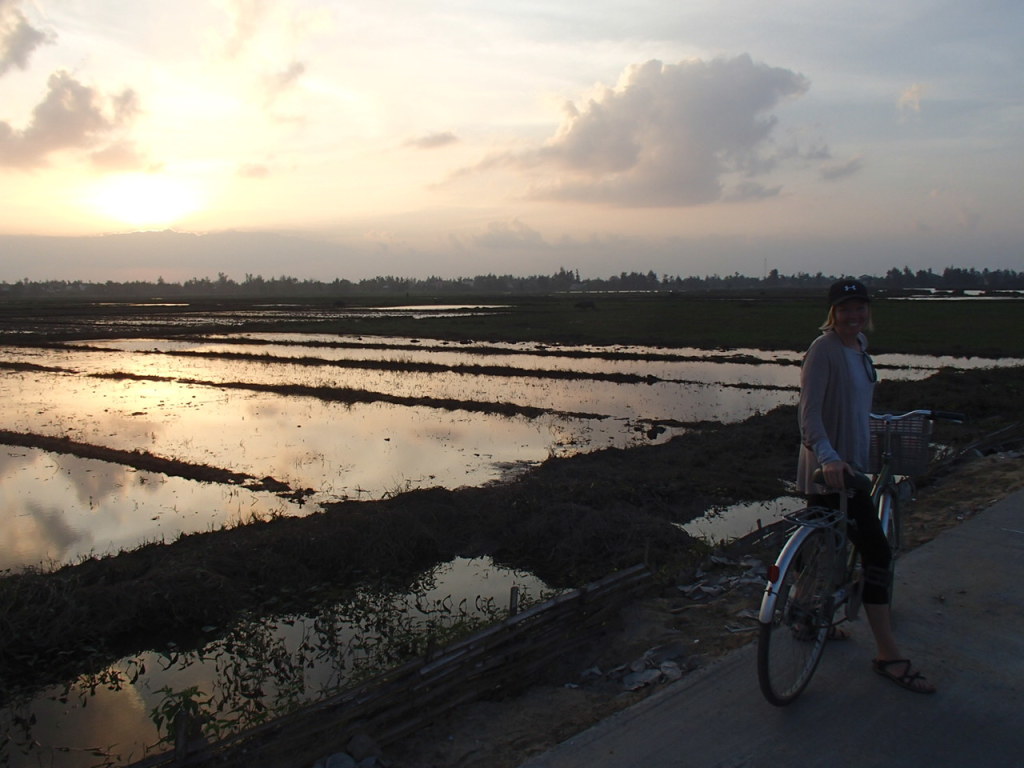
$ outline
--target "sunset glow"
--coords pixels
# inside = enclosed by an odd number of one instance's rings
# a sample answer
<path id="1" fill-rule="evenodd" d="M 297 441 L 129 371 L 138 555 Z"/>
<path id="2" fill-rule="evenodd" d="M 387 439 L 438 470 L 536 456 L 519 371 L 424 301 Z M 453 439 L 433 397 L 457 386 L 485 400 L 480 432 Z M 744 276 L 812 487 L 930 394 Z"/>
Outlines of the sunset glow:
<path id="1" fill-rule="evenodd" d="M 963 267 L 1019 268 L 1024 242 L 1018 190 L 1024 170 L 1024 134 L 1019 130 L 1024 77 L 1024 3 L 996 1 L 938 7 L 929 0 L 879 4 L 868 14 L 859 2 L 663 0 L 562 0 L 528 5 L 454 0 L 346 4 L 333 0 L 275 2 L 184 0 L 176 4 L 3 0 L 0 4 L 0 223 L 0 281 L 60 278 L 96 280 L 285 272 L 300 278 L 553 273 L 563 266 L 597 278 L 635 269 L 673 275 L 847 272 Z M 94 236 L 158 228 L 179 233 L 128 263 L 88 244 L 89 258 L 73 258 Z M 259 243 L 212 244 L 193 235 L 258 235 Z"/>
<path id="2" fill-rule="evenodd" d="M 193 186 L 187 183 L 152 174 L 126 174 L 102 179 L 94 184 L 87 196 L 86 203 L 100 214 L 112 220 L 139 229 L 169 227 L 201 207 L 200 195 Z"/>

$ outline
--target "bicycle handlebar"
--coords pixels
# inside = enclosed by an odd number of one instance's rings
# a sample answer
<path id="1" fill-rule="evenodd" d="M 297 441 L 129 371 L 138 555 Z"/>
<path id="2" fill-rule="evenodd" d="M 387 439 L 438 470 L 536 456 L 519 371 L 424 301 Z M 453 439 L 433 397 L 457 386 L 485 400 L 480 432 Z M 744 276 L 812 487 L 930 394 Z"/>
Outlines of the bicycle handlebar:
<path id="1" fill-rule="evenodd" d="M 941 420 L 962 423 L 967 419 L 963 413 L 925 409 L 917 409 L 902 414 L 880 413 L 870 413 L 869 415 L 872 420 L 885 423 L 897 422 L 911 417 L 922 416 L 931 420 Z M 844 479 L 846 488 L 870 493 L 873 486 L 871 478 L 857 469 L 847 473 Z M 812 474 L 812 483 L 827 486 L 822 468 L 818 467 Z"/>
<path id="2" fill-rule="evenodd" d="M 845 488 L 852 490 L 856 490 L 870 493 L 873 485 L 871 478 L 862 472 L 856 470 L 851 473 L 847 473 L 845 479 Z M 812 481 L 819 485 L 827 485 L 825 482 L 823 469 L 819 467 L 812 473 Z M 832 489 L 837 491 L 840 489 Z"/>

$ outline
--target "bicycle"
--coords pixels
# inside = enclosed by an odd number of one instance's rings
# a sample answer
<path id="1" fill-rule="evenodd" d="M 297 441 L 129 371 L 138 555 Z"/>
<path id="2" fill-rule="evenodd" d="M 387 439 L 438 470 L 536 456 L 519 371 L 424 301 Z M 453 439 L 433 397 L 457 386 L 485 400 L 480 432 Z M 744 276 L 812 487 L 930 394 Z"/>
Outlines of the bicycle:
<path id="1" fill-rule="evenodd" d="M 759 613 L 758 675 L 761 692 L 770 703 L 781 707 L 794 701 L 808 685 L 823 653 L 825 642 L 836 625 L 835 613 L 843 607 L 845 620 L 853 621 L 859 613 L 863 575 L 858 554 L 847 538 L 847 493 L 841 493 L 839 510 L 810 506 L 784 517 L 795 526 L 770 569 Z M 908 478 L 926 471 L 929 459 L 929 440 L 933 420 L 964 421 L 961 414 L 928 410 L 916 410 L 901 414 L 871 414 L 871 477 L 859 472 L 846 480 L 849 489 L 869 492 L 894 556 L 899 549 L 901 536 L 898 477 Z M 814 482 L 822 482 L 819 468 Z M 890 567 L 889 578 L 891 591 L 893 572 Z"/>

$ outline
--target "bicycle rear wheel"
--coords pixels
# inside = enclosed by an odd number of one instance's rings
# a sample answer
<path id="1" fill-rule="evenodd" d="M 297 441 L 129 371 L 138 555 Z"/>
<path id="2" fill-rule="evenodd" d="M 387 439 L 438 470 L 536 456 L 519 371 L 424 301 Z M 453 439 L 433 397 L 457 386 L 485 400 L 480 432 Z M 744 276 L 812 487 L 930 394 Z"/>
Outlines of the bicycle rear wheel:
<path id="1" fill-rule="evenodd" d="M 762 693 L 769 702 L 777 706 L 788 705 L 800 695 L 811 679 L 822 654 L 831 623 L 833 610 L 831 590 L 832 553 L 829 538 L 832 529 L 814 530 L 802 543 L 776 584 L 777 596 L 770 622 L 761 624 L 758 642 L 758 676 Z"/>

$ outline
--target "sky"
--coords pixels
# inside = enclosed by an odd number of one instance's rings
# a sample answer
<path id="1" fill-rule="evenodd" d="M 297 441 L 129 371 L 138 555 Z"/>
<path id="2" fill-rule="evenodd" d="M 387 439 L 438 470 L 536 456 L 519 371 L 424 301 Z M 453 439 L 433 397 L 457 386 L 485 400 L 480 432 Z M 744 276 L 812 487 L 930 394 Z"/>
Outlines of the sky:
<path id="1" fill-rule="evenodd" d="M 0 0 L 0 282 L 55 279 L 107 281 L 286 275 L 303 279 L 551 274 L 564 267 L 595 278 L 636 271 L 678 276 L 779 273 L 880 274 L 893 267 L 1024 269 L 1024 2 L 1005 0 L 501 0 Z"/>

